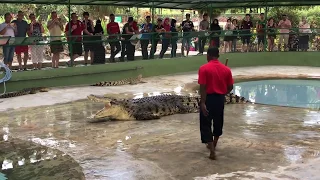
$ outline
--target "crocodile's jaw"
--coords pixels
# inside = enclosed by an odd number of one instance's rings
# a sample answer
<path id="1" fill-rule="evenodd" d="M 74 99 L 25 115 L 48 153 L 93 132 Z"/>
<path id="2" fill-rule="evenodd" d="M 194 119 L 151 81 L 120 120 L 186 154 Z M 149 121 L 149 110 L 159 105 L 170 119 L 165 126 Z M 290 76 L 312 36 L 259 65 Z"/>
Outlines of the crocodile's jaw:
<path id="1" fill-rule="evenodd" d="M 134 119 L 128 111 L 121 106 L 117 105 L 109 106 L 111 105 L 106 105 L 106 106 L 95 114 L 93 118 L 96 119 L 103 119 L 108 118 L 114 120 L 134 120 Z"/>
<path id="2" fill-rule="evenodd" d="M 94 95 L 92 94 L 88 95 L 87 97 L 90 101 L 97 102 L 102 102 L 106 104 L 110 104 L 112 100 L 112 99 L 107 97 Z"/>

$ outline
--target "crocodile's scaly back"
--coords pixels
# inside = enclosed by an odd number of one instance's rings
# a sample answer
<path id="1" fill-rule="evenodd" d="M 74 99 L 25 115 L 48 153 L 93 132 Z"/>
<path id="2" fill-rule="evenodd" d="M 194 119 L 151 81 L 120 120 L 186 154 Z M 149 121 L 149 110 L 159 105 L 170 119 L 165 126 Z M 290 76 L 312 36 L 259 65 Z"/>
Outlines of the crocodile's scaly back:
<path id="1" fill-rule="evenodd" d="M 29 94 L 35 94 L 39 92 L 48 92 L 49 90 L 49 88 L 45 87 L 33 87 L 31 88 L 26 88 L 19 91 L 14 92 L 6 93 L 0 96 L 0 98 L 9 98 L 14 97 L 21 96 Z"/>
<path id="2" fill-rule="evenodd" d="M 142 79 L 142 75 L 138 75 L 137 77 L 133 78 L 128 78 L 117 81 L 104 81 L 96 83 L 90 86 L 116 86 L 127 85 L 131 84 L 132 85 L 140 83 Z"/>

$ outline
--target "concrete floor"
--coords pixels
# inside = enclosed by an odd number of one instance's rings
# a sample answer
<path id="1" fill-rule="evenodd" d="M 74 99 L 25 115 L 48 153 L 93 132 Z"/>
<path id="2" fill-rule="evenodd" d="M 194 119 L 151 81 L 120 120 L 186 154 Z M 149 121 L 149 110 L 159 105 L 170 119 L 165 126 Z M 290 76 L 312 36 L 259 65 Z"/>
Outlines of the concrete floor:
<path id="1" fill-rule="evenodd" d="M 91 180 L 100 179 L 120 180 L 151 179 L 164 180 L 177 179 L 181 180 L 196 179 L 309 179 L 314 180 L 319 179 L 320 163 L 320 112 L 294 108 L 257 105 L 227 105 L 225 109 L 225 125 L 224 132 L 217 150 L 217 161 L 212 161 L 207 158 L 209 152 L 200 142 L 198 114 L 175 115 L 162 118 L 160 120 L 139 122 L 135 121 L 120 121 L 91 124 L 86 122 L 91 115 L 102 108 L 103 104 L 86 101 L 79 101 L 66 104 L 57 104 L 83 99 L 90 94 L 108 94 L 116 92 L 123 96 L 143 96 L 143 94 L 156 94 L 161 92 L 192 93 L 192 85 L 187 83 L 193 83 L 197 78 L 197 74 L 165 76 L 146 79 L 148 83 L 133 86 L 111 87 L 87 87 L 60 89 L 55 89 L 47 93 L 42 93 L 7 99 L 0 103 L 0 126 L 7 130 L 3 134 L 24 140 L 30 140 L 36 143 L 57 149 L 70 155 L 80 164 L 84 171 L 86 178 Z M 258 67 L 254 68 L 238 68 L 232 69 L 234 76 L 271 74 L 286 75 L 307 75 L 320 77 L 320 68 L 302 67 Z"/>

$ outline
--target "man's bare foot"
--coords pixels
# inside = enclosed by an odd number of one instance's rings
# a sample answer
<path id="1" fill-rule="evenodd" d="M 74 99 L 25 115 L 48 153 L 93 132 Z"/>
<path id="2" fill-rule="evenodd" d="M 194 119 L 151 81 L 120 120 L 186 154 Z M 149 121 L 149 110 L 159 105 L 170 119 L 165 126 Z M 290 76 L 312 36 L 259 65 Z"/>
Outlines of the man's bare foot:
<path id="1" fill-rule="evenodd" d="M 210 154 L 209 158 L 212 160 L 216 160 L 215 150 L 214 152 L 214 150 L 210 152 Z"/>

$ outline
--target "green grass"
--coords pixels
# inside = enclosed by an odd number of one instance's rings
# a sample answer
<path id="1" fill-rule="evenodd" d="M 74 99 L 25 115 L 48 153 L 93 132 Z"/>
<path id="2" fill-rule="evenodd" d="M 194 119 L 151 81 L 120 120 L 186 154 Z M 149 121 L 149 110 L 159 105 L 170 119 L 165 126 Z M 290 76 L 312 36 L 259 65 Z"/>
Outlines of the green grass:
<path id="1" fill-rule="evenodd" d="M 119 80 L 124 78 L 136 76 L 141 73 L 145 77 L 171 74 L 187 72 L 196 72 L 200 66 L 206 62 L 206 56 L 194 56 L 187 58 L 161 59 L 151 60 L 142 60 L 130 62 L 110 64 L 71 68 L 65 68 L 39 71 L 15 72 L 12 74 L 12 78 L 7 84 L 7 91 L 13 91 L 28 87 L 41 86 L 56 87 L 60 86 L 85 85 L 101 81 L 115 80 Z M 320 52 L 275 52 L 273 53 L 263 52 L 261 53 L 230 53 L 221 55 L 220 59 L 224 64 L 227 57 L 229 59 L 228 64 L 229 67 L 240 67 L 259 66 L 274 65 L 279 66 L 283 65 L 298 66 L 315 66 L 320 67 Z M 142 69 L 134 69 L 137 67 L 142 67 Z M 0 90 L 4 90 L 0 86 Z"/>

